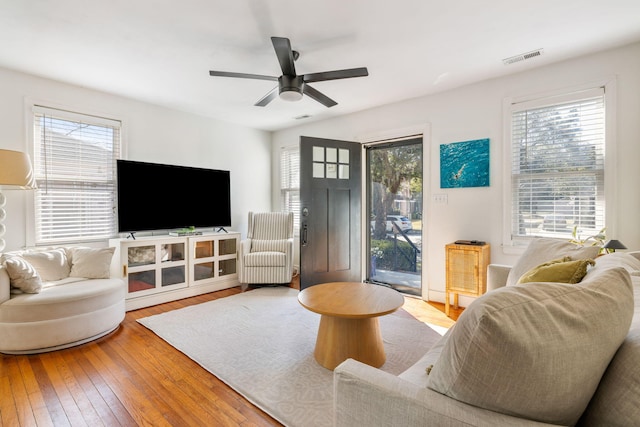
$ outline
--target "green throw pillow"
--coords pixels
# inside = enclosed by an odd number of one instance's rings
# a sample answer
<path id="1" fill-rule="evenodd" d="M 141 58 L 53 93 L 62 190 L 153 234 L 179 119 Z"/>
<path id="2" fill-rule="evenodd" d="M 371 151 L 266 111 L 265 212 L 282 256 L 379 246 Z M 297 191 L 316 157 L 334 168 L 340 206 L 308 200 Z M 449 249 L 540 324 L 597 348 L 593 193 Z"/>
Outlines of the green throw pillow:
<path id="1" fill-rule="evenodd" d="M 531 282 L 550 282 L 574 284 L 579 283 L 586 275 L 588 266 L 592 266 L 596 263 L 591 259 L 571 260 L 569 256 L 561 259 L 553 260 L 535 267 L 523 275 L 517 282 L 519 284 Z"/>

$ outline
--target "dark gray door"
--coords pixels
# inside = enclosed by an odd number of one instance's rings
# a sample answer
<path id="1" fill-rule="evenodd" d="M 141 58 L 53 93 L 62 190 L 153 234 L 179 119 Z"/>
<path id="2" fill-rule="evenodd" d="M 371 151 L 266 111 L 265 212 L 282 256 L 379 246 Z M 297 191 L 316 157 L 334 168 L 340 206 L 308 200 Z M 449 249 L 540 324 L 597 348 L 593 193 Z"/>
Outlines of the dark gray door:
<path id="1" fill-rule="evenodd" d="M 301 137 L 300 146 L 301 229 L 300 234 L 300 289 L 319 283 L 339 281 L 361 281 L 361 196 L 362 190 L 361 179 L 361 153 L 362 147 L 359 143 L 307 137 Z"/>

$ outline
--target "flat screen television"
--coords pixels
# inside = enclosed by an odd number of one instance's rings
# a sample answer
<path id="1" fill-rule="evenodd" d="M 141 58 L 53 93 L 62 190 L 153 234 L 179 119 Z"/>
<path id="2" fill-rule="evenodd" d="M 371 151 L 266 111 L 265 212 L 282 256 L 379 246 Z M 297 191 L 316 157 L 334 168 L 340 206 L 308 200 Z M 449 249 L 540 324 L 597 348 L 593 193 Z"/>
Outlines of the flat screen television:
<path id="1" fill-rule="evenodd" d="M 117 212 L 119 232 L 130 232 L 160 230 L 172 230 L 190 227 L 204 228 L 213 227 L 231 227 L 230 188 L 230 171 L 125 160 L 117 160 Z"/>

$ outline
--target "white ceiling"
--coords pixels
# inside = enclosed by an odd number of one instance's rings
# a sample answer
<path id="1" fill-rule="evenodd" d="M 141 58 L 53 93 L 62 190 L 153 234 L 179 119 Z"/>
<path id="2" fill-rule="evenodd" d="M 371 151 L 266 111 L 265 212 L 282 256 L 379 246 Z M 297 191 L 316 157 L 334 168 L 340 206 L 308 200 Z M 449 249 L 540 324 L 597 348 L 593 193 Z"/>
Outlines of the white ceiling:
<path id="1" fill-rule="evenodd" d="M 540 0 L 525 2 L 514 0 L 316 0 L 0 0 L 0 66 L 176 109 L 266 130 L 276 130 L 437 92 L 489 78 L 512 73 L 640 40 L 640 0 Z M 277 99 L 264 108 L 252 105 L 275 86 L 274 82 L 208 76 L 209 69 L 276 76 L 281 74 L 270 36 L 287 37 L 301 56 L 295 65 L 298 74 L 366 66 L 370 72 L 368 77 L 313 83 L 314 87 L 339 103 L 330 109 L 306 97 L 295 104 Z M 537 58 L 505 66 L 501 59 L 542 48 L 545 52 Z M 303 114 L 312 116 L 303 120 L 293 119 Z"/>

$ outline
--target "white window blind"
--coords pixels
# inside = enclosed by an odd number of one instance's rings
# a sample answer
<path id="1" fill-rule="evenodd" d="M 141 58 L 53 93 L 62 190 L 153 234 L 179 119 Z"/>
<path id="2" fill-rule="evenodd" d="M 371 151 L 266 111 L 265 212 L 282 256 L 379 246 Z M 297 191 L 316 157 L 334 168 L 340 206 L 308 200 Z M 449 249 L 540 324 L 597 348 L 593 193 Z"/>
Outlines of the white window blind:
<path id="1" fill-rule="evenodd" d="M 571 236 L 574 226 L 583 235 L 597 234 L 605 225 L 604 163 L 605 145 L 605 123 L 604 88 L 580 93 L 551 103 L 547 99 L 512 105 L 511 121 L 512 177 L 511 185 L 512 191 L 512 238 L 535 236 L 567 238 Z"/>
<path id="2" fill-rule="evenodd" d="M 281 191 L 281 210 L 285 212 L 294 212 L 294 232 L 297 236 L 300 222 L 300 154 L 298 145 L 293 147 L 283 147 L 281 152 L 280 161 L 280 171 L 281 181 L 280 185 Z"/>
<path id="3" fill-rule="evenodd" d="M 120 122 L 112 120 L 35 106 L 33 111 L 34 115 L 34 167 L 38 189 L 35 193 L 35 244 L 47 244 L 59 242 L 75 242 L 105 239 L 116 235 L 115 201 L 116 197 L 116 161 L 120 153 Z"/>

